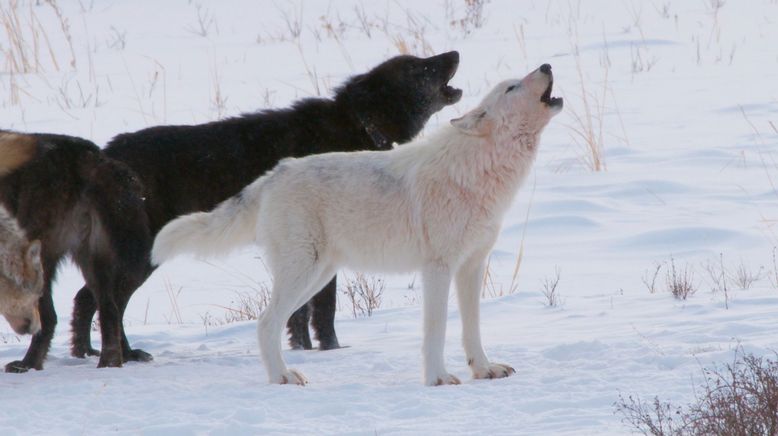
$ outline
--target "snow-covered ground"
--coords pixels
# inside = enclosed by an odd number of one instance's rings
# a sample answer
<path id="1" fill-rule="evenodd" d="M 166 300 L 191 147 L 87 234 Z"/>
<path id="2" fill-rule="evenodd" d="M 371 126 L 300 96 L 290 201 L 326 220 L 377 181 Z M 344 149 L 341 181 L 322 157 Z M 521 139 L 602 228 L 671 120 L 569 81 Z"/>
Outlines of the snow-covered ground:
<path id="1" fill-rule="evenodd" d="M 16 15 L 26 42 L 30 73 L 11 66 L 8 27 L 0 28 L 0 117 L 3 128 L 68 133 L 104 143 L 117 133 L 165 123 L 198 123 L 270 106 L 280 107 L 305 96 L 325 94 L 342 80 L 404 50 L 421 55 L 459 49 L 462 63 L 453 83 L 466 91 L 462 101 L 431 119 L 427 132 L 469 109 L 499 79 L 519 77 L 546 61 L 554 66 L 556 94 L 565 97 L 565 111 L 546 128 L 535 169 L 513 205 L 492 257 L 488 294 L 482 305 L 482 330 L 489 357 L 517 368 L 515 376 L 498 381 L 471 381 L 461 349 L 459 315 L 452 297 L 447 346 L 448 368 L 467 382 L 460 386 L 425 388 L 421 383 L 419 281 L 412 276 L 387 276 L 383 306 L 370 317 L 354 318 L 342 294 L 336 326 L 343 349 L 332 351 L 285 351 L 285 359 L 311 379 L 307 387 L 268 385 L 258 355 L 254 321 L 223 323 L 241 293 L 251 293 L 271 281 L 254 251 L 215 261 L 176 260 L 158 270 L 131 300 L 125 323 L 132 344 L 155 355 L 152 363 L 97 370 L 95 358 L 80 360 L 68 356 L 69 319 L 74 293 L 83 284 L 77 270 L 66 264 L 54 289 L 60 325 L 43 372 L 0 374 L 0 432 L 4 434 L 311 434 L 623 434 L 629 430 L 612 411 L 619 394 L 657 395 L 680 402 L 692 399 L 702 366 L 731 361 L 736 346 L 762 356 L 777 348 L 778 288 L 774 248 L 778 243 L 778 48 L 778 4 L 775 0 L 733 1 L 486 1 L 482 26 L 466 20 L 465 0 L 405 1 L 248 1 L 59 0 L 59 14 L 47 3 L 20 0 Z M 675 300 L 666 290 L 665 276 L 671 257 L 678 271 L 688 270 L 697 292 L 686 301 Z M 21 358 L 30 339 L 17 336 L 0 320 L 0 362 Z M 606 170 L 594 171 L 581 134 L 590 124 Z M 558 273 L 562 306 L 548 307 L 542 290 Z M 727 275 L 728 299 L 711 277 L 721 273 L 722 258 Z M 11 2 L 1 2 L 0 21 L 6 24 Z M 654 294 L 647 289 L 659 264 Z M 740 287 L 749 278 L 757 278 L 746 291 Z M 521 264 L 515 281 L 513 275 L 520 251 Z"/>

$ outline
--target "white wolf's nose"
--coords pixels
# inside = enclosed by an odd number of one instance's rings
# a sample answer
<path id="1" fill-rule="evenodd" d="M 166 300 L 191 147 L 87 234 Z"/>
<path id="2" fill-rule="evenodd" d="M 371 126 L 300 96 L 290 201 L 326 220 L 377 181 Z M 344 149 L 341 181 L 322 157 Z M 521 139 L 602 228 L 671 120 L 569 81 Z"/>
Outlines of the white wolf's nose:
<path id="1" fill-rule="evenodd" d="M 542 64 L 539 69 L 542 73 L 550 75 L 551 73 L 551 65 L 549 64 Z"/>

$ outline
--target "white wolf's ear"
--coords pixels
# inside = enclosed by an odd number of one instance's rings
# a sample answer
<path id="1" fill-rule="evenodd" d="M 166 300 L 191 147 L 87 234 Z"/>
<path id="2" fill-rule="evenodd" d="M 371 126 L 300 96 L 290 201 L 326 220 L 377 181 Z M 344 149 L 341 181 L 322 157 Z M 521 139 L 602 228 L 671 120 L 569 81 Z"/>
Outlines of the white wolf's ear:
<path id="1" fill-rule="evenodd" d="M 462 132 L 469 135 L 479 136 L 483 136 L 489 133 L 492 125 L 491 120 L 486 110 L 481 108 L 477 108 L 458 118 L 450 120 L 451 125 L 455 127 Z"/>

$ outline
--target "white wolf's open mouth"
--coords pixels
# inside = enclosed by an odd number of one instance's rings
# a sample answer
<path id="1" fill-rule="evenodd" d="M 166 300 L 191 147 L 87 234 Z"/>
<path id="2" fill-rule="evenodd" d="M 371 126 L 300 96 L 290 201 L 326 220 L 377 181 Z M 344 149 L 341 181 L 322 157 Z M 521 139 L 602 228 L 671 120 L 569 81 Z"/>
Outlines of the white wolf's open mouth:
<path id="1" fill-rule="evenodd" d="M 551 76 L 550 81 L 548 86 L 542 95 L 540 101 L 544 103 L 550 107 L 563 107 L 563 99 L 560 97 L 551 97 L 551 94 L 553 86 L 553 78 Z"/>

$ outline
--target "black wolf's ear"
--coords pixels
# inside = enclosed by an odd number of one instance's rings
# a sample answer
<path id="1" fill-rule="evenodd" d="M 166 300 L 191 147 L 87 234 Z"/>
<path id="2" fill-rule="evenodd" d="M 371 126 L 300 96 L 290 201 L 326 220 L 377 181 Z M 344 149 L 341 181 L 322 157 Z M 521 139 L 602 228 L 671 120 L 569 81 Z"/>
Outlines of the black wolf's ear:
<path id="1" fill-rule="evenodd" d="M 469 135 L 482 136 L 488 134 L 491 128 L 491 121 L 487 112 L 487 111 L 481 108 L 477 108 L 458 118 L 450 120 L 451 125 L 455 127 L 462 132 Z"/>

